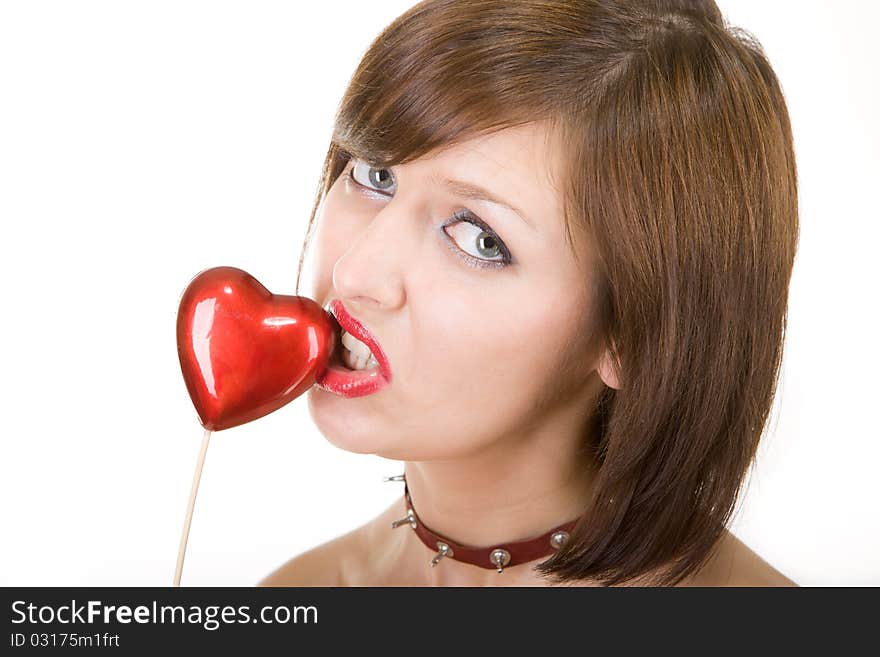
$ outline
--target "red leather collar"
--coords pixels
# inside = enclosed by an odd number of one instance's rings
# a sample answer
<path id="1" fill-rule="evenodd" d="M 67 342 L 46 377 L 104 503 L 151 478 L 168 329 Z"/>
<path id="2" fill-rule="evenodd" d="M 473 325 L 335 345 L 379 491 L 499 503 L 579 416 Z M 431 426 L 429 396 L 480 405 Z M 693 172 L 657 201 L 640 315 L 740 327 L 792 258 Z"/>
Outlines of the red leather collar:
<path id="1" fill-rule="evenodd" d="M 552 554 L 567 542 L 574 527 L 580 518 L 575 519 L 534 538 L 511 543 L 506 543 L 485 547 L 476 547 L 464 545 L 451 540 L 435 532 L 421 522 L 413 507 L 407 484 L 405 484 L 405 498 L 408 514 L 405 523 L 397 521 L 401 524 L 409 524 L 419 538 L 428 548 L 437 553 L 431 563 L 433 567 L 443 558 L 450 558 L 487 569 L 496 569 L 499 573 L 508 568 Z M 400 526 L 394 522 L 393 527 Z"/>

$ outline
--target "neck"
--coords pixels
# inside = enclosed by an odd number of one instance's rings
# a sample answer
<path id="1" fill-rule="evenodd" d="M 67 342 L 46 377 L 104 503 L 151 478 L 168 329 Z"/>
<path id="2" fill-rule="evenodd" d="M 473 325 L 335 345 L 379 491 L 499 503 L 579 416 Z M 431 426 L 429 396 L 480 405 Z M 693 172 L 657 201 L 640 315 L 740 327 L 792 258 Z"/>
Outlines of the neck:
<path id="1" fill-rule="evenodd" d="M 464 458 L 444 461 L 408 461 L 405 465 L 405 475 L 413 506 L 421 521 L 433 531 L 458 543 L 476 547 L 487 547 L 536 537 L 581 515 L 584 509 L 595 472 L 594 463 L 586 459 L 582 448 L 586 438 L 581 422 L 579 430 L 562 430 L 558 423 L 546 423 L 541 428 L 518 440 L 507 438 Z M 530 577 L 532 567 L 543 559 L 506 570 L 501 574 L 445 558 L 434 568 L 429 568 L 430 552 L 411 531 L 400 531 L 414 560 L 416 572 L 420 570 L 432 585 L 500 585 Z"/>

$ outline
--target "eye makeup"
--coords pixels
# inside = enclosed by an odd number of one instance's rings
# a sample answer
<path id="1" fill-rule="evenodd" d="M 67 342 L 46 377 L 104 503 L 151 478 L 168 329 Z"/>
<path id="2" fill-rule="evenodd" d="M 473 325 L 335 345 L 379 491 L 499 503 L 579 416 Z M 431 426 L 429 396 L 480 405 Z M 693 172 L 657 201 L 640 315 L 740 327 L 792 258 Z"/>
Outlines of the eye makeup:
<path id="1" fill-rule="evenodd" d="M 502 269 L 512 264 L 513 258 L 508 248 L 491 227 L 469 210 L 465 209 L 457 211 L 439 227 L 443 234 L 443 243 L 468 266 L 475 269 Z M 449 234 L 446 228 L 462 222 L 468 223 L 481 229 L 497 247 L 502 259 L 494 260 L 476 257 L 463 250 Z M 353 157 L 347 173 L 348 180 L 366 195 L 372 198 L 391 198 L 394 194 L 389 194 L 359 182 L 354 176 L 354 168 L 361 162 Z"/>
<path id="2" fill-rule="evenodd" d="M 512 256 L 504 243 L 490 227 L 468 210 L 461 210 L 454 213 L 452 217 L 443 223 L 440 227 L 446 237 L 447 245 L 470 266 L 481 269 L 491 268 L 502 269 L 512 263 Z M 490 260 L 473 256 L 465 252 L 459 247 L 454 245 L 454 241 L 445 229 L 460 222 L 469 223 L 479 228 L 491 238 L 496 245 L 502 256 L 500 260 Z"/>

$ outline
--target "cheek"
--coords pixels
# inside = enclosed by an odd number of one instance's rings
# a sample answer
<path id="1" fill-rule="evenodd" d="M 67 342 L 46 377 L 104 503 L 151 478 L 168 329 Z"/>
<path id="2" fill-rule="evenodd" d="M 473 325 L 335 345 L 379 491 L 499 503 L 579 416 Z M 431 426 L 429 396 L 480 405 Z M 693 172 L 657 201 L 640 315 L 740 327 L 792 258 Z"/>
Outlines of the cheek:
<path id="1" fill-rule="evenodd" d="M 488 436 L 511 429 L 534 411 L 535 400 L 553 392 L 551 388 L 560 384 L 558 373 L 566 352 L 566 336 L 558 313 L 548 306 L 534 307 L 519 307 L 509 299 L 523 298 L 518 294 L 505 297 L 483 293 L 464 300 L 458 292 L 440 297 L 436 295 L 422 309 L 413 309 L 413 316 L 428 318 L 413 329 L 413 335 L 420 336 L 413 346 L 416 364 L 403 388 L 411 396 L 408 406 L 420 408 L 431 421 L 441 423 L 447 436 L 470 436 L 473 441 L 481 430 Z"/>
<path id="2" fill-rule="evenodd" d="M 458 286 L 441 296 L 436 288 L 423 308 L 413 308 L 413 317 L 425 317 L 415 329 L 415 335 L 427 336 L 415 347 L 419 353 L 430 354 L 433 364 L 444 369 L 463 367 L 469 371 L 482 372 L 488 377 L 505 377 L 513 372 L 538 374 L 557 361 L 570 345 L 577 331 L 575 314 L 568 307 L 569 301 L 543 298 L 540 303 L 519 302 L 520 299 L 541 299 L 539 291 L 526 292 L 516 285 L 495 287 L 488 285 L 467 296 L 462 295 L 462 287 Z"/>
<path id="3" fill-rule="evenodd" d="M 333 266 L 357 238 L 359 227 L 368 225 L 369 217 L 363 209 L 346 197 L 342 188 L 344 183 L 340 177 L 325 198 L 315 219 L 315 229 L 309 248 L 309 255 L 317 282 L 317 289 L 324 291 L 329 289 L 332 277 Z"/>

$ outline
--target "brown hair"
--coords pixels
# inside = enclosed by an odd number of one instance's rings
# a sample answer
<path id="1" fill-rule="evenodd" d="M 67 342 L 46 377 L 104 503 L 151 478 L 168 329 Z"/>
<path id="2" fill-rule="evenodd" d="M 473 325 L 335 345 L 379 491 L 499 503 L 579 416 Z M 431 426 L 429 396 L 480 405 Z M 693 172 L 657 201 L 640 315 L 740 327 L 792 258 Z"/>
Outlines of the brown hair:
<path id="1" fill-rule="evenodd" d="M 728 25 L 712 0 L 541 0 L 425 0 L 401 15 L 373 41 L 355 72 L 340 105 L 300 259 L 297 288 L 318 205 L 352 156 L 381 168 L 403 163 L 468 138 L 533 121 L 547 120 L 564 145 L 565 226 L 569 245 L 573 229 L 589 237 L 597 252 L 598 314 L 603 338 L 618 368 L 621 389 L 604 388 L 593 417 L 597 430 L 583 439 L 599 466 L 585 517 L 564 547 L 536 568 L 558 584 L 587 578 L 603 583 L 676 584 L 707 561 L 729 520 L 771 410 L 783 348 L 789 285 L 798 239 L 797 180 L 789 118 L 780 85 L 758 41 L 746 31 Z"/>

